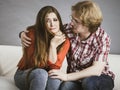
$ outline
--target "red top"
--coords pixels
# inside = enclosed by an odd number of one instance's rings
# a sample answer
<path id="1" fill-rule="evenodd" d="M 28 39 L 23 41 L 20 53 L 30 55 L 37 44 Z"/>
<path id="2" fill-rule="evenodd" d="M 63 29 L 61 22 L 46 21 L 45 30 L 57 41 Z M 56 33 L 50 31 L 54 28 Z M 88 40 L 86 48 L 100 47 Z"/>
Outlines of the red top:
<path id="1" fill-rule="evenodd" d="M 27 32 L 27 36 L 31 38 L 31 45 L 30 46 L 25 48 L 25 52 L 27 55 L 27 57 L 29 61 L 27 61 L 28 63 L 27 64 L 27 68 L 25 66 L 26 59 L 24 58 L 26 58 L 24 54 L 23 55 L 19 62 L 17 66 L 18 66 L 18 69 L 23 70 L 27 69 L 35 67 L 34 66 L 35 61 L 34 57 L 34 53 L 35 49 L 34 50 L 35 44 L 35 30 L 34 29 L 30 29 L 28 33 Z M 48 59 L 48 65 L 50 69 L 59 69 L 62 65 L 64 59 L 69 49 L 70 45 L 69 39 L 67 38 L 62 47 L 58 53 L 57 55 L 57 59 L 55 63 L 52 63 L 50 59 L 50 62 Z M 41 65 L 38 67 L 42 68 Z"/>

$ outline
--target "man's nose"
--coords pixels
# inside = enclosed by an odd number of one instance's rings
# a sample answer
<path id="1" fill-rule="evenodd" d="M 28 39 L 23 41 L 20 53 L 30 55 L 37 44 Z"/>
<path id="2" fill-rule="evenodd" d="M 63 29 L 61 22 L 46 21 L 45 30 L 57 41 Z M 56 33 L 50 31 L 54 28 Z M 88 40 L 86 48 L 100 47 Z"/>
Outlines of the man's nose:
<path id="1" fill-rule="evenodd" d="M 70 25 L 72 25 L 73 27 L 74 24 L 72 20 L 70 23 Z"/>

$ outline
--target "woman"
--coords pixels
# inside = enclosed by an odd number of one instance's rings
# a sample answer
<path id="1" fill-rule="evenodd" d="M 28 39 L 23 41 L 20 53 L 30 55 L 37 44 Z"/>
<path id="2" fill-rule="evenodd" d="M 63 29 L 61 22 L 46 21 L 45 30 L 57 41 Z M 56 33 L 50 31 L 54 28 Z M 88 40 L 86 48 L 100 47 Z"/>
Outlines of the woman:
<path id="1" fill-rule="evenodd" d="M 61 81 L 57 79 L 53 79 L 49 77 L 48 76 L 48 71 L 52 69 L 60 69 L 60 68 L 68 50 L 70 45 L 68 38 L 66 36 L 63 31 L 63 25 L 60 16 L 58 12 L 54 7 L 50 6 L 44 6 L 39 12 L 37 16 L 35 25 L 28 27 L 27 30 L 30 31 L 26 34 L 31 38 L 31 46 L 23 49 L 24 51 L 23 55 L 19 63 L 18 64 L 18 69 L 14 77 L 16 86 L 21 90 L 58 90 L 60 82 Z"/>

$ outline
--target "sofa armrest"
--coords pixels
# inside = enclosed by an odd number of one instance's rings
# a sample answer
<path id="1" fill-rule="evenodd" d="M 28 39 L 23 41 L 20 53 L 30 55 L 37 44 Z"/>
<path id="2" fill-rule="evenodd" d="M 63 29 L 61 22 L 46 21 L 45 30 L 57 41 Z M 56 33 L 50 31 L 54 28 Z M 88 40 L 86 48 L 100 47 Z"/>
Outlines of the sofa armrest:
<path id="1" fill-rule="evenodd" d="M 17 64 L 19 61 L 21 57 L 22 53 L 22 47 L 20 46 L 14 46 L 0 45 L 0 76 L 4 76 L 9 77 L 13 76 L 17 68 Z"/>

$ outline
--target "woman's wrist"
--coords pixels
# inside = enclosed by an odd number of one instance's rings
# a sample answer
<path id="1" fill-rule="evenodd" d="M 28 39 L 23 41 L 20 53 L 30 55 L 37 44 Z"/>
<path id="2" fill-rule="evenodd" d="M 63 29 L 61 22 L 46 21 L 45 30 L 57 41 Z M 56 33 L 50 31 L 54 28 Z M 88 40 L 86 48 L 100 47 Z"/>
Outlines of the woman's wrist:
<path id="1" fill-rule="evenodd" d="M 51 41 L 50 46 L 51 48 L 55 48 L 56 49 L 57 48 L 55 43 L 52 43 Z"/>

